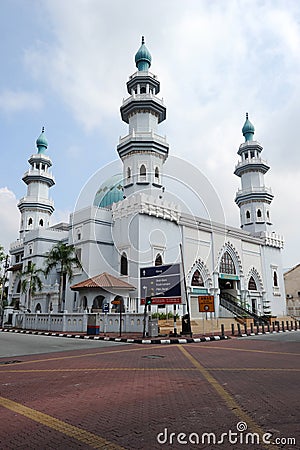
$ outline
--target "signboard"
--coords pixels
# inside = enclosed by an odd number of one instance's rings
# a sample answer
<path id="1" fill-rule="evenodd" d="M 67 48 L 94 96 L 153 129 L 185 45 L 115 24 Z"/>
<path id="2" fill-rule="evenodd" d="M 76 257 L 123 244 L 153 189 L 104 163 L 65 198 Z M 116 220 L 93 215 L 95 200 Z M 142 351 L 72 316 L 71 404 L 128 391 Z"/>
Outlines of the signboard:
<path id="1" fill-rule="evenodd" d="M 172 265 L 166 265 L 144 268 L 140 269 L 140 282 L 141 304 L 145 304 L 145 297 L 152 297 L 152 304 L 156 305 L 169 304 L 181 304 L 181 281 L 180 264 L 174 264 Z"/>
<path id="2" fill-rule="evenodd" d="M 219 273 L 219 278 L 223 279 L 232 280 L 239 280 L 239 276 L 237 275 L 229 274 L 225 274 L 221 273 L 220 275 Z"/>
<path id="3" fill-rule="evenodd" d="M 116 305 L 120 305 L 121 304 L 121 300 L 113 300 L 111 303 L 111 304 Z"/>
<path id="4" fill-rule="evenodd" d="M 214 296 L 210 295 L 206 295 L 208 296 L 198 296 L 199 313 L 200 312 L 213 312 L 215 311 L 214 304 Z"/>
<path id="5" fill-rule="evenodd" d="M 109 311 L 109 304 L 108 303 L 104 303 L 102 307 L 103 314 L 104 313 L 108 313 Z"/>

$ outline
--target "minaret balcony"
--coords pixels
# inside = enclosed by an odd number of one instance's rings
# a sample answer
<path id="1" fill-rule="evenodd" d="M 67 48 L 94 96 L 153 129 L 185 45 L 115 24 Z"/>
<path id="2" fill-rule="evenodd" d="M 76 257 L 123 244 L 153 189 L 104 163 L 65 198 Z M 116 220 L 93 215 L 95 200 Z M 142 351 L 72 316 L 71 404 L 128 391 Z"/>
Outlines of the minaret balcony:
<path id="1" fill-rule="evenodd" d="M 46 198 L 29 196 L 24 196 L 26 197 L 21 198 L 17 205 L 17 206 L 21 212 L 25 209 L 31 208 L 35 210 L 38 209 L 46 211 L 52 214 L 55 208 L 54 207 L 54 201 L 50 199 Z"/>
<path id="2" fill-rule="evenodd" d="M 165 144 L 167 143 L 166 138 L 167 137 L 151 132 L 153 131 L 147 132 L 140 132 L 136 133 L 133 131 L 134 132 L 122 137 L 119 138 L 119 144 L 122 144 L 131 140 L 137 141 L 149 141 L 156 140 Z"/>
<path id="3" fill-rule="evenodd" d="M 29 169 L 28 171 L 24 173 L 22 180 L 28 185 L 30 182 L 34 181 L 46 183 L 50 187 L 54 185 L 55 185 L 55 181 L 54 176 L 50 173 L 46 171 L 38 169 Z"/>
<path id="4" fill-rule="evenodd" d="M 160 123 L 166 119 L 166 108 L 164 105 L 163 100 L 157 97 L 151 93 L 136 94 L 132 95 L 123 101 L 123 103 L 120 109 L 121 113 L 122 120 L 127 123 L 129 123 L 129 118 L 132 114 L 145 111 L 148 111 L 154 114 L 158 117 L 158 123 Z"/>
<path id="5" fill-rule="evenodd" d="M 237 191 L 235 201 L 238 205 L 238 206 L 243 203 L 247 202 L 256 201 L 264 201 L 268 203 L 272 201 L 274 196 L 271 189 L 264 186 L 260 187 L 254 187 L 242 189 Z"/>
<path id="6" fill-rule="evenodd" d="M 264 160 L 260 158 L 248 158 L 244 160 L 239 162 L 235 167 L 234 175 L 240 176 L 244 173 L 250 171 L 255 171 L 260 172 L 264 174 L 268 171 L 270 167 L 268 166 L 267 161 Z"/>
<path id="7" fill-rule="evenodd" d="M 169 146 L 165 137 L 159 135 L 151 131 L 152 132 L 147 132 L 131 133 L 120 139 L 117 149 L 118 153 L 121 158 L 133 152 L 138 153 L 155 153 L 163 157 L 164 161 L 168 156 Z"/>
<path id="8" fill-rule="evenodd" d="M 263 149 L 262 145 L 257 141 L 253 140 L 252 141 L 248 141 L 244 142 L 239 146 L 238 155 L 241 155 L 246 152 L 249 151 L 257 150 L 260 153 Z"/>

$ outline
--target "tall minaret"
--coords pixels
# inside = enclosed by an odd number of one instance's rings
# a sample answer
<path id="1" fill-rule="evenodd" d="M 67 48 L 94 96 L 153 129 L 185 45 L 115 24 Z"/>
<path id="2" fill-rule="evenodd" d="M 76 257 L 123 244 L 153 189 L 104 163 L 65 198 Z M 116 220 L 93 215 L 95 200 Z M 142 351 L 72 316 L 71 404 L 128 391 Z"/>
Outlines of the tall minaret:
<path id="1" fill-rule="evenodd" d="M 157 133 L 158 124 L 165 120 L 166 116 L 166 109 L 161 99 L 155 96 L 160 92 L 160 84 L 156 76 L 149 71 L 151 63 L 151 56 L 142 37 L 142 44 L 135 56 L 135 61 L 138 71 L 131 75 L 127 84 L 127 89 L 130 96 L 124 100 L 120 109 L 122 120 L 129 125 L 128 135 L 120 139 L 117 150 L 123 163 L 123 172 L 124 196 L 127 197 L 132 194 L 145 189 L 153 195 L 160 195 L 162 187 L 162 167 L 168 155 L 168 145 L 165 138 Z"/>
<path id="2" fill-rule="evenodd" d="M 48 143 L 44 133 L 44 126 L 41 133 L 36 142 L 37 148 L 37 153 L 32 155 L 29 159 L 30 168 L 24 175 L 22 179 L 27 186 L 27 195 L 20 200 L 18 204 L 18 207 L 21 213 L 20 238 L 22 239 L 27 231 L 41 227 L 48 227 L 49 225 L 50 218 L 54 210 L 54 203 L 49 197 L 49 188 L 55 184 L 54 178 L 49 169 L 52 165 L 52 161 L 45 153 L 48 147 Z"/>
<path id="3" fill-rule="evenodd" d="M 242 132 L 245 138 L 245 142 L 240 145 L 238 153 L 241 157 L 241 161 L 236 166 L 234 173 L 241 178 L 241 190 L 238 190 L 235 201 L 240 209 L 241 228 L 255 235 L 267 230 L 271 224 L 270 213 L 270 204 L 273 198 L 271 190 L 265 186 L 264 175 L 269 169 L 267 162 L 261 159 L 260 155 L 263 148 L 258 142 L 253 139 L 255 129 L 248 117 L 248 113 L 246 113 L 246 120 Z"/>

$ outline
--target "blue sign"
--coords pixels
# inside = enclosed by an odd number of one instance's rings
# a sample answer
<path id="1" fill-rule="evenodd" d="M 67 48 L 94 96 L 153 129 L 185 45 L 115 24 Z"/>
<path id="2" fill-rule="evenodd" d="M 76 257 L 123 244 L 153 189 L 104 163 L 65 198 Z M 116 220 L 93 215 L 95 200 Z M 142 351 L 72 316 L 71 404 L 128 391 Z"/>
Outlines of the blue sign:
<path id="1" fill-rule="evenodd" d="M 148 297 L 163 299 L 158 303 L 181 303 L 181 279 L 180 264 L 175 264 L 171 265 L 166 265 L 143 268 L 140 269 L 140 294 L 142 300 Z M 151 302 L 154 304 L 157 302 Z"/>
<path id="2" fill-rule="evenodd" d="M 104 303 L 102 307 L 103 314 L 104 313 L 108 313 L 109 311 L 109 304 L 108 303 Z"/>

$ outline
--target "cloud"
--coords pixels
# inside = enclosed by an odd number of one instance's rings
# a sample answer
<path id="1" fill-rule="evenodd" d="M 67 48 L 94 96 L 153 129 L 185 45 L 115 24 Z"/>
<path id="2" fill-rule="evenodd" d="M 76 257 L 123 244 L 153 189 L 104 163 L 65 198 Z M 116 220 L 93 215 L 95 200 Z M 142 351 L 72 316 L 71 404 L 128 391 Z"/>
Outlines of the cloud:
<path id="1" fill-rule="evenodd" d="M 11 113 L 20 112 L 28 110 L 32 110 L 36 111 L 41 109 L 43 106 L 43 102 L 42 98 L 39 93 L 33 92 L 19 91 L 7 90 L 3 90 L 0 94 L 0 109 L 5 113 Z"/>
<path id="2" fill-rule="evenodd" d="M 10 243 L 16 240 L 18 235 L 19 227 L 19 223 L 20 217 L 19 212 L 17 208 L 17 200 L 15 194 L 5 186 L 0 189 L 0 220 L 1 228 L 0 243 L 5 249 L 5 251 L 8 251 Z"/>

